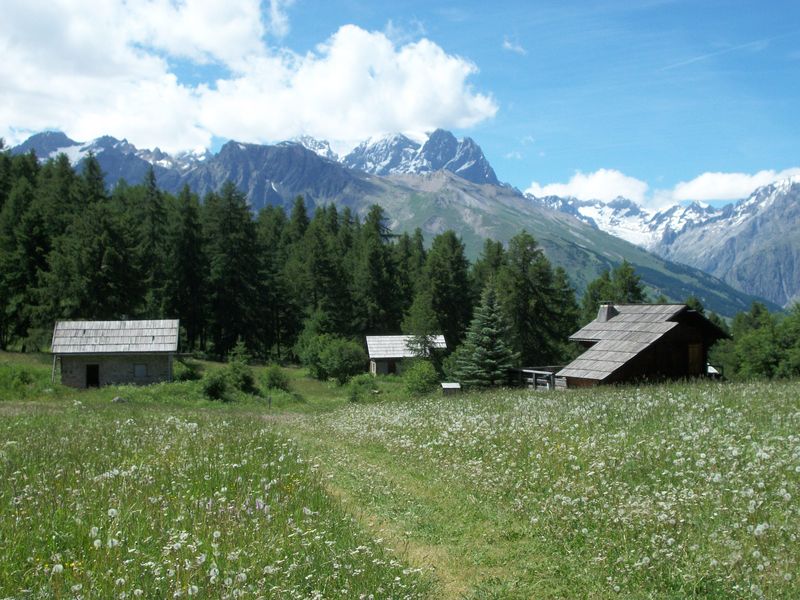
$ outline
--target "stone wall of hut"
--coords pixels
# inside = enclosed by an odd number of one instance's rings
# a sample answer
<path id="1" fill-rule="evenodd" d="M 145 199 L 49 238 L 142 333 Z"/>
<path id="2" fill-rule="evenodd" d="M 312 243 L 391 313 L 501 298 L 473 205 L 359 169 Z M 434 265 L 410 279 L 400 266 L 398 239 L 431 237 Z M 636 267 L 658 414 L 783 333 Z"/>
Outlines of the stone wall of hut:
<path id="1" fill-rule="evenodd" d="M 60 359 L 62 384 L 72 387 L 81 388 L 87 387 L 87 378 L 90 374 L 93 365 L 97 365 L 97 376 L 99 386 L 118 384 L 129 384 L 144 385 L 171 380 L 171 354 L 160 354 L 110 355 L 62 355 Z"/>

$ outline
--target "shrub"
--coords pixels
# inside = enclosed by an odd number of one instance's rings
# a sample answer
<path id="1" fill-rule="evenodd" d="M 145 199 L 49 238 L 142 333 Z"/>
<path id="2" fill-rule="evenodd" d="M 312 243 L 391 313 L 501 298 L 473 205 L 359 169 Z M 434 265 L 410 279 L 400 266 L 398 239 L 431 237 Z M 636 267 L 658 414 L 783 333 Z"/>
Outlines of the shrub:
<path id="1" fill-rule="evenodd" d="M 228 364 L 225 370 L 228 382 L 233 388 L 246 393 L 253 393 L 256 391 L 255 380 L 252 369 L 247 365 L 251 358 L 243 342 L 240 339 L 228 355 Z"/>
<path id="2" fill-rule="evenodd" d="M 367 362 L 367 356 L 361 345 L 355 342 L 341 338 L 329 338 L 324 345 L 319 355 L 320 364 L 325 373 L 336 380 L 339 385 L 344 385 L 351 376 L 363 372 Z"/>
<path id="3" fill-rule="evenodd" d="M 289 378 L 287 375 L 279 365 L 271 364 L 266 368 L 263 379 L 265 387 L 270 390 L 277 390 L 290 391 L 290 383 Z"/>
<path id="4" fill-rule="evenodd" d="M 256 392 L 255 379 L 252 370 L 246 363 L 235 360 L 228 363 L 224 370 L 224 374 L 227 379 L 230 386 L 240 391 L 250 394 Z"/>
<path id="5" fill-rule="evenodd" d="M 173 363 L 173 381 L 192 381 L 200 379 L 201 375 L 197 368 L 197 364 L 181 360 Z"/>
<path id="6" fill-rule="evenodd" d="M 324 380 L 328 378 L 328 374 L 323 367 L 321 360 L 321 356 L 322 352 L 332 338 L 332 336 L 325 334 L 316 334 L 306 328 L 299 337 L 294 349 L 300 361 L 308 370 L 310 375 L 317 379 Z"/>
<path id="7" fill-rule="evenodd" d="M 207 372 L 202 379 L 202 391 L 209 399 L 226 401 L 229 399 L 227 394 L 228 390 L 228 377 L 223 369 L 216 369 Z"/>
<path id="8" fill-rule="evenodd" d="M 349 401 L 354 403 L 362 401 L 365 395 L 375 393 L 377 389 L 375 378 L 371 375 L 367 373 L 362 373 L 351 378 L 348 384 L 348 389 L 347 396 Z"/>
<path id="9" fill-rule="evenodd" d="M 403 378 L 406 390 L 409 394 L 416 395 L 426 394 L 434 390 L 439 382 L 439 377 L 433 365 L 428 360 L 416 360 L 407 368 L 403 374 Z"/>

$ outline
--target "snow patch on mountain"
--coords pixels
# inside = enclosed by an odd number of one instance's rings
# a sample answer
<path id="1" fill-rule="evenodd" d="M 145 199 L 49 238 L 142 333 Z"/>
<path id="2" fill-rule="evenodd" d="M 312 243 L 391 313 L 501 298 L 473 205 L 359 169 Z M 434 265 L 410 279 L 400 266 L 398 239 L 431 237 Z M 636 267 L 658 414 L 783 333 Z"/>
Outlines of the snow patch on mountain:
<path id="1" fill-rule="evenodd" d="M 529 199 L 544 206 L 567 213 L 596 228 L 649 250 L 654 249 L 666 239 L 672 238 L 689 227 L 705 223 L 719 215 L 721 210 L 695 203 L 684 205 L 675 205 L 659 211 L 647 209 L 628 199 L 619 197 L 609 202 L 597 200 L 581 200 L 574 198 L 562 198 L 553 196 L 538 198 L 528 195 Z"/>
<path id="2" fill-rule="evenodd" d="M 368 139 L 360 144 L 342 159 L 343 164 L 349 168 L 377 175 L 423 174 L 443 170 L 450 171 L 474 183 L 495 185 L 499 183 L 495 173 L 479 146 L 470 138 L 457 139 L 453 134 L 445 130 L 437 129 L 422 144 L 398 133 L 375 139 Z"/>

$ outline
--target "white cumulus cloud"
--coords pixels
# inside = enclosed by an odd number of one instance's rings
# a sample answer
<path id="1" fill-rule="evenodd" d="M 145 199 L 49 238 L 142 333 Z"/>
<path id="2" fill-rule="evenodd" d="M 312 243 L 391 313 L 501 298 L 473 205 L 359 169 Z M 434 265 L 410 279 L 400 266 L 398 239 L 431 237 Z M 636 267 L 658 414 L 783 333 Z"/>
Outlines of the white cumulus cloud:
<path id="1" fill-rule="evenodd" d="M 691 200 L 696 201 L 737 200 L 745 198 L 751 194 L 756 188 L 787 178 L 800 175 L 800 168 L 791 168 L 782 171 L 768 170 L 763 170 L 753 174 L 741 173 L 709 172 L 704 173 L 686 182 L 680 182 L 673 189 L 671 195 L 675 202 Z"/>
<path id="2" fill-rule="evenodd" d="M 583 200 L 599 200 L 607 202 L 621 196 L 639 203 L 645 203 L 649 187 L 646 182 L 626 175 L 618 170 L 603 168 L 591 173 L 576 172 L 567 183 L 553 183 L 542 185 L 534 181 L 525 192 L 537 197 L 552 195 L 566 197 L 572 197 Z"/>
<path id="3" fill-rule="evenodd" d="M 137 145 L 171 151 L 210 146 L 213 137 L 272 143 L 304 134 L 328 139 L 336 149 L 344 149 L 367 137 L 396 131 L 417 132 L 443 128 L 467 128 L 493 116 L 498 108 L 493 96 L 473 90 L 470 80 L 478 67 L 467 59 L 451 54 L 428 39 L 399 44 L 382 32 L 369 31 L 346 24 L 312 51 L 302 55 L 274 43 L 290 31 L 287 10 L 294 0 L 239 0 L 220 3 L 216 0 L 142 0 L 136 3 L 122 0 L 88 3 L 77 0 L 12 0 L 5 4 L 0 26 L 0 80 L 4 81 L 0 106 L 0 135 L 13 145 L 36 131 L 56 128 L 81 141 L 105 134 L 126 138 Z M 177 65 L 209 69 L 217 74 L 214 81 L 183 80 Z"/>
<path id="4" fill-rule="evenodd" d="M 677 204 L 692 201 L 706 202 L 721 201 L 734 201 L 746 198 L 758 188 L 772 183 L 792 177 L 800 178 L 800 167 L 780 171 L 770 170 L 763 170 L 753 174 L 710 172 L 704 173 L 686 182 L 680 182 L 672 188 L 651 190 L 647 182 L 626 175 L 616 169 L 602 169 L 589 173 L 577 172 L 567 183 L 551 183 L 543 185 L 537 182 L 532 183 L 525 192 L 536 197 L 550 196 L 573 197 L 582 200 L 599 200 L 607 202 L 619 197 L 624 197 L 650 209 L 659 210 Z"/>

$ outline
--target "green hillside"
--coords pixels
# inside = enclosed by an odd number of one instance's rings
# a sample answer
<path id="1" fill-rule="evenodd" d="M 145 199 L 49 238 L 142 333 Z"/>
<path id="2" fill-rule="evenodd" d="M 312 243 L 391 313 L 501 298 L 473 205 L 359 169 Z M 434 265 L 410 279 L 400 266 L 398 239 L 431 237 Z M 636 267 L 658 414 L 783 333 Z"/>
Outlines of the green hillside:
<path id="1" fill-rule="evenodd" d="M 625 260 L 632 263 L 653 295 L 663 294 L 673 301 L 681 301 L 692 295 L 696 296 L 711 310 L 725 316 L 730 316 L 747 309 L 754 300 L 764 300 L 735 290 L 719 279 L 694 268 L 667 261 L 634 245 L 589 226 L 568 215 L 535 205 L 511 188 L 470 183 L 450 173 L 442 171 L 423 176 L 415 175 L 373 179 L 381 190 L 379 195 L 362 198 L 356 205 L 380 204 L 389 213 L 392 229 L 397 232 L 412 231 L 419 226 L 428 238 L 451 228 L 461 236 L 471 260 L 479 256 L 485 239 L 490 238 L 506 242 L 524 228 L 538 240 L 553 263 L 565 268 L 579 293 L 605 269 L 610 268 Z M 780 307 L 769 305 L 774 311 Z"/>

